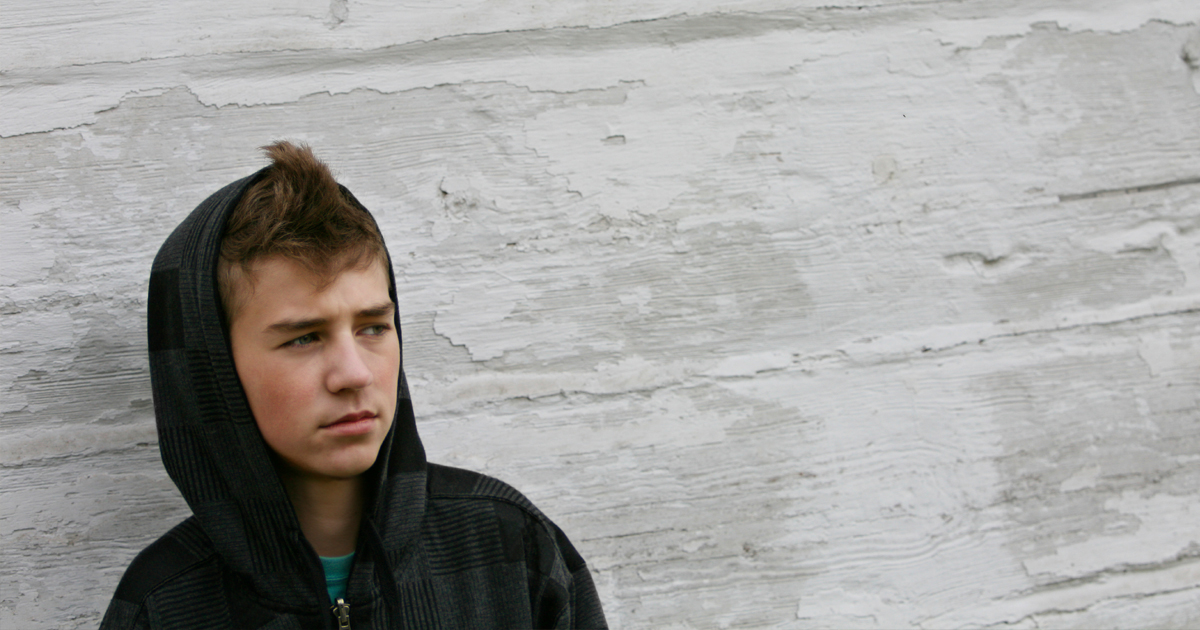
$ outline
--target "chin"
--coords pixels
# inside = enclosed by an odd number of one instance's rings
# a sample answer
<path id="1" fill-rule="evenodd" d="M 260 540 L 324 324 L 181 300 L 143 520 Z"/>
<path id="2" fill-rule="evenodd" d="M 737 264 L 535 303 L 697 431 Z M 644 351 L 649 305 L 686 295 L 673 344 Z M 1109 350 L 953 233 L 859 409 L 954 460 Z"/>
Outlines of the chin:
<path id="1" fill-rule="evenodd" d="M 370 464 L 362 465 L 356 463 L 352 464 L 331 465 L 324 467 L 315 471 L 318 475 L 338 479 L 351 479 L 359 476 L 366 472 L 370 468 Z"/>
<path id="2" fill-rule="evenodd" d="M 347 480 L 355 478 L 369 470 L 374 463 L 378 453 L 377 447 L 374 453 L 343 454 L 339 457 L 315 462 L 311 461 L 306 464 L 299 464 L 293 461 L 280 461 L 292 474 L 301 478 L 320 479 L 334 479 Z"/>
<path id="3" fill-rule="evenodd" d="M 351 478 L 359 476 L 368 471 L 375 462 L 378 455 L 378 449 L 376 448 L 374 453 L 364 454 L 360 457 L 348 458 L 344 460 L 336 462 L 332 462 L 325 468 L 325 472 L 331 477 L 346 478 Z"/>

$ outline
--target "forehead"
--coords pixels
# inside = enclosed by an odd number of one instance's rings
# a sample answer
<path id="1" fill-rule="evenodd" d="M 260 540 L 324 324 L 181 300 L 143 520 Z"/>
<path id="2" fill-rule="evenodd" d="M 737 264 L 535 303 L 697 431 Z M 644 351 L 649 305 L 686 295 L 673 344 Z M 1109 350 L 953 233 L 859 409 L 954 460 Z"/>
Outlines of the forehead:
<path id="1" fill-rule="evenodd" d="M 315 310 L 345 308 L 369 308 L 390 301 L 388 274 L 383 262 L 374 257 L 356 265 L 335 265 L 333 271 L 318 272 L 292 259 L 281 256 L 271 256 L 252 262 L 246 274 L 234 280 L 238 303 L 233 320 L 275 318 L 307 314 Z"/>

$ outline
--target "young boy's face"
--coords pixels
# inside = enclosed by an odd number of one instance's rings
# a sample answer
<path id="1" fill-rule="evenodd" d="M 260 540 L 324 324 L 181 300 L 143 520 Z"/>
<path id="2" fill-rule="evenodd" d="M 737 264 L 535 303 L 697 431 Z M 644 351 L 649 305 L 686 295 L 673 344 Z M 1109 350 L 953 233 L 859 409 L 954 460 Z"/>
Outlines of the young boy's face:
<path id="1" fill-rule="evenodd" d="M 311 478 L 350 478 L 365 472 L 375 460 L 394 416 L 400 367 L 400 351 L 386 269 L 378 259 L 367 266 L 347 269 L 328 282 L 287 258 L 275 256 L 252 263 L 253 282 L 237 279 L 241 300 L 229 326 L 235 366 L 262 436 L 293 474 Z"/>

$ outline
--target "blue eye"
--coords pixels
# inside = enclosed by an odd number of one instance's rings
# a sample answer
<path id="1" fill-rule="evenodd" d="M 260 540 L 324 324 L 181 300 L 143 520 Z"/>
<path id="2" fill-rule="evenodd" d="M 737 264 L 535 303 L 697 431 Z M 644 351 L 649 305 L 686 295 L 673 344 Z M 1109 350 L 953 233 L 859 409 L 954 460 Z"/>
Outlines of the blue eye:
<path id="1" fill-rule="evenodd" d="M 386 334 L 389 329 L 390 331 L 390 326 L 383 324 L 368 326 L 367 328 L 363 329 L 364 334 L 371 336 L 380 336 Z"/>
<path id="2" fill-rule="evenodd" d="M 305 346 L 315 342 L 318 339 L 314 333 L 309 333 L 288 342 L 284 345 L 293 346 Z"/>

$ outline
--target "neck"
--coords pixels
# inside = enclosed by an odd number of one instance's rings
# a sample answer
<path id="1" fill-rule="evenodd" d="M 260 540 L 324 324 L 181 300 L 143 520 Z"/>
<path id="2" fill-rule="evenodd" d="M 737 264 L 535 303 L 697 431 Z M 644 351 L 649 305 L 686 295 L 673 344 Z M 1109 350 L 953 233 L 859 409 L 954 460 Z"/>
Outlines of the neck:
<path id="1" fill-rule="evenodd" d="M 331 557 L 344 556 L 355 551 L 363 504 L 361 476 L 348 479 L 313 478 L 283 471 L 282 476 L 286 490 L 293 505 L 302 531 L 310 544 L 320 556 Z"/>

